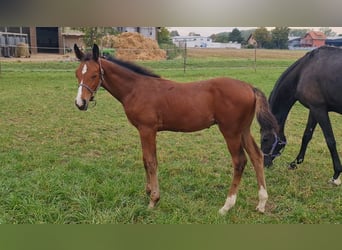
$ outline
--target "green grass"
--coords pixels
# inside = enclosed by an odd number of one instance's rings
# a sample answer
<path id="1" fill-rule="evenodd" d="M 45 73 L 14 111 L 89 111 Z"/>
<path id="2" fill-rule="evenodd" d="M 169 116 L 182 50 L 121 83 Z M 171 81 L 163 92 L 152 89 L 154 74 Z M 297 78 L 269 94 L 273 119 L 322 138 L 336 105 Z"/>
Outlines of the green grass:
<path id="1" fill-rule="evenodd" d="M 138 132 L 127 120 L 120 104 L 101 88 L 97 96 L 97 106 L 81 113 L 73 104 L 77 91 L 75 75 L 76 62 L 51 62 L 47 63 L 1 62 L 0 89 L 0 223 L 148 223 L 171 224 L 204 223 L 208 224 L 243 223 L 251 224 L 266 223 L 342 223 L 341 187 L 334 187 L 327 184 L 332 175 L 332 165 L 328 150 L 319 127 L 309 145 L 305 161 L 296 171 L 287 171 L 287 164 L 293 160 L 298 152 L 308 113 L 306 109 L 296 104 L 289 116 L 286 128 L 288 143 L 282 157 L 276 160 L 273 168 L 265 170 L 270 200 L 263 215 L 254 211 L 257 201 L 257 185 L 254 171 L 249 162 L 245 171 L 235 207 L 225 216 L 220 216 L 217 211 L 224 203 L 231 180 L 232 170 L 229 155 L 221 135 L 216 127 L 194 133 L 185 133 L 162 132 L 158 134 L 158 152 L 161 201 L 155 210 L 147 210 L 148 198 L 145 194 L 145 174 L 143 167 Z M 260 60 L 256 70 L 246 60 L 234 59 L 189 59 L 187 73 L 183 73 L 181 60 L 158 62 L 140 62 L 166 78 L 186 82 L 220 76 L 229 76 L 249 82 L 261 89 L 268 95 L 278 77 L 292 61 L 286 60 Z M 338 146 L 342 139 L 341 118 L 338 114 L 331 115 Z M 259 141 L 259 126 L 255 123 L 253 127 L 255 138 Z"/>

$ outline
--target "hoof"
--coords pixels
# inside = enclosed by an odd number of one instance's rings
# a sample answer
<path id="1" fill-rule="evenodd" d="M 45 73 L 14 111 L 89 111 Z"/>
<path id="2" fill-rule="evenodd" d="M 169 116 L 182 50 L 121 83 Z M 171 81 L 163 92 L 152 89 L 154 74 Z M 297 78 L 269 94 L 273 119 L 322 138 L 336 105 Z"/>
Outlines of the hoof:
<path id="1" fill-rule="evenodd" d="M 148 209 L 152 210 L 153 209 L 156 207 L 156 204 L 153 202 L 151 200 L 148 206 Z"/>
<path id="2" fill-rule="evenodd" d="M 257 206 L 256 208 L 256 212 L 257 211 L 263 214 L 265 213 L 265 207 L 261 207 Z"/>
<path id="3" fill-rule="evenodd" d="M 219 214 L 223 216 L 227 214 L 226 213 L 229 211 L 223 207 L 219 210 Z"/>
<path id="4" fill-rule="evenodd" d="M 288 167 L 289 170 L 293 170 L 297 169 L 297 164 L 295 162 L 291 162 L 289 166 Z"/>
<path id="5" fill-rule="evenodd" d="M 329 182 L 329 183 L 334 185 L 337 186 L 341 185 L 341 181 L 340 177 L 336 179 L 334 179 L 332 178 Z"/>

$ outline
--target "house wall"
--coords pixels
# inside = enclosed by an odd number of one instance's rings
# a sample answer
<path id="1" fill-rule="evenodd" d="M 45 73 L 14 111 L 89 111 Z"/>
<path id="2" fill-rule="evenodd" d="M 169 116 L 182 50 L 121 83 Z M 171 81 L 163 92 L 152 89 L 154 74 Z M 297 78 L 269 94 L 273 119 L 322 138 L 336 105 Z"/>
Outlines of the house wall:
<path id="1" fill-rule="evenodd" d="M 301 39 L 300 43 L 302 47 L 319 47 L 325 45 L 325 39 L 324 39 L 320 37 L 313 36 L 309 33 L 308 33 Z"/>
<path id="2" fill-rule="evenodd" d="M 118 27 L 118 30 L 121 32 L 137 32 L 148 38 L 150 38 L 154 40 L 157 40 L 157 28 L 155 27 Z"/>

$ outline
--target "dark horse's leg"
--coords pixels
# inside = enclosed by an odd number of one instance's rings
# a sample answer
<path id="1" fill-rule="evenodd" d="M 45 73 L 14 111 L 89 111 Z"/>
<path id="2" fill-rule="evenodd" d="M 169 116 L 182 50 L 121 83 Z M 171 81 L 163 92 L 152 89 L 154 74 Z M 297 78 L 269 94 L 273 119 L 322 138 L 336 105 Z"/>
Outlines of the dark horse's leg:
<path id="1" fill-rule="evenodd" d="M 143 156 L 143 160 L 144 166 L 146 173 L 146 192 L 150 197 L 150 202 L 148 208 L 154 208 L 160 198 L 158 179 L 157 172 L 157 168 L 156 145 L 156 131 L 152 129 L 145 127 L 140 127 L 139 132 L 141 141 Z"/>
<path id="2" fill-rule="evenodd" d="M 322 109 L 318 109 L 312 110 L 312 114 L 315 118 L 319 124 L 322 129 L 323 133 L 333 161 L 334 174 L 332 179 L 331 182 L 336 185 L 340 185 L 341 181 L 339 177 L 341 172 L 342 172 L 342 168 L 339 156 L 336 147 L 336 143 L 329 116 L 326 110 L 327 109 L 320 108 Z"/>
<path id="3" fill-rule="evenodd" d="M 317 123 L 316 119 L 313 116 L 311 111 L 310 110 L 307 123 L 306 128 L 303 135 L 302 140 L 301 147 L 298 155 L 294 161 L 290 163 L 289 168 L 289 169 L 293 169 L 297 168 L 297 165 L 295 164 L 301 164 L 304 160 L 305 155 L 308 144 L 312 138 L 313 133 L 316 127 Z"/>

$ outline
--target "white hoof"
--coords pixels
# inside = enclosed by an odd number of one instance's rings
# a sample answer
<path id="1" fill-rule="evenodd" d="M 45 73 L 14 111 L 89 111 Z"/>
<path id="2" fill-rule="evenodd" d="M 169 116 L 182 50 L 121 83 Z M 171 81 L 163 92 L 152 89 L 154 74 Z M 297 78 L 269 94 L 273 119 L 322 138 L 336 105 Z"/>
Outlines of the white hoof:
<path id="1" fill-rule="evenodd" d="M 266 201 L 267 203 L 268 198 L 268 194 L 266 190 L 263 186 L 261 186 L 259 192 L 259 202 L 256 208 L 256 210 L 262 213 L 266 212 L 265 211 Z"/>
<path id="2" fill-rule="evenodd" d="M 261 213 L 264 213 L 265 211 L 265 206 L 259 206 L 259 204 L 256 208 L 257 211 Z"/>
<path id="3" fill-rule="evenodd" d="M 223 216 L 229 211 L 227 210 L 223 207 L 219 210 L 219 214 Z"/>
<path id="4" fill-rule="evenodd" d="M 220 214 L 223 215 L 224 215 L 235 205 L 237 196 L 236 195 L 235 193 L 234 195 L 232 195 L 228 197 L 227 197 L 226 201 L 224 205 L 219 211 Z"/>
<path id="5" fill-rule="evenodd" d="M 341 180 L 339 176 L 337 179 L 331 179 L 330 182 L 331 183 L 337 186 L 341 185 Z"/>

